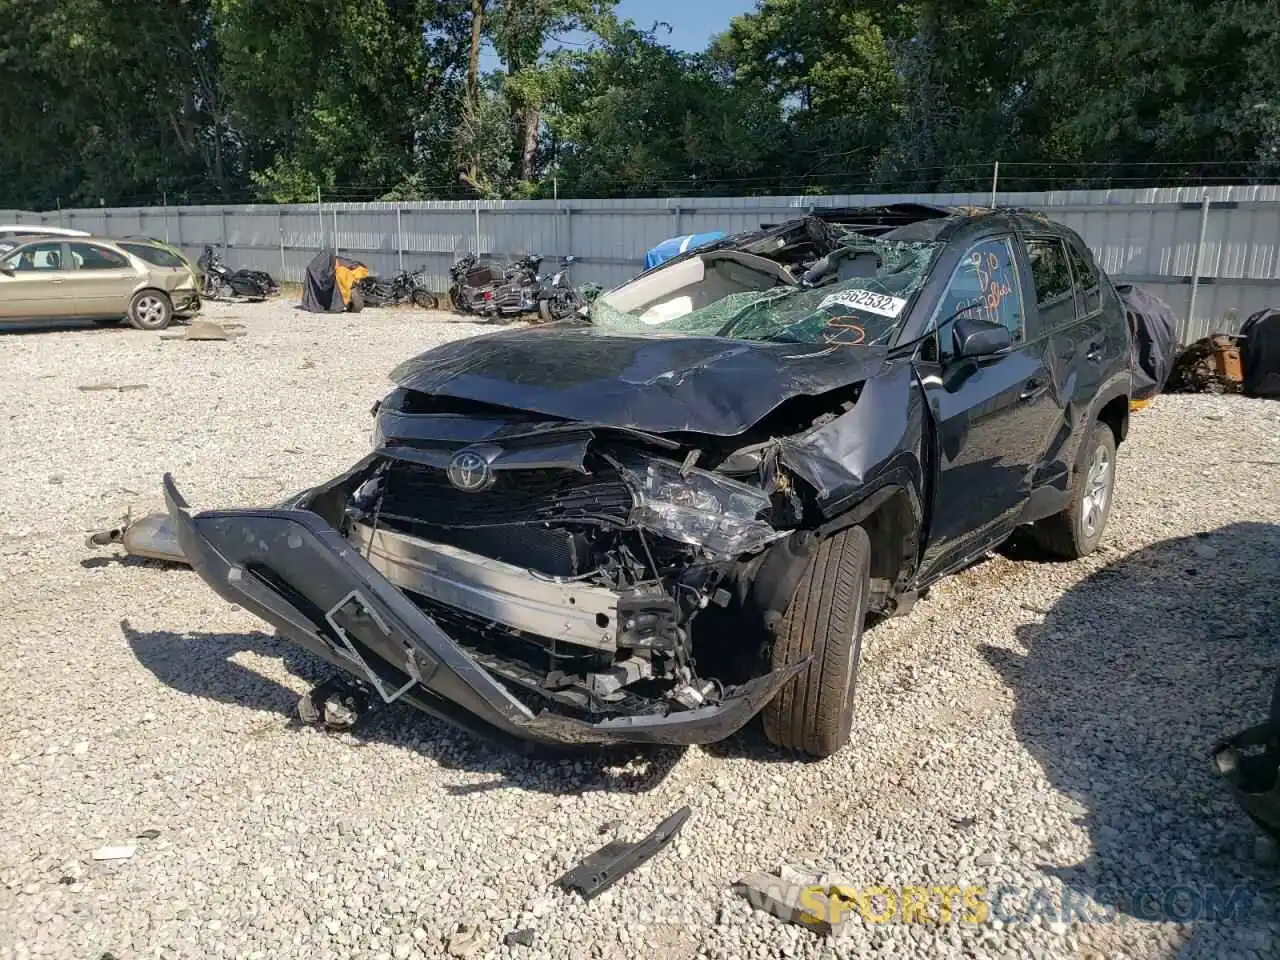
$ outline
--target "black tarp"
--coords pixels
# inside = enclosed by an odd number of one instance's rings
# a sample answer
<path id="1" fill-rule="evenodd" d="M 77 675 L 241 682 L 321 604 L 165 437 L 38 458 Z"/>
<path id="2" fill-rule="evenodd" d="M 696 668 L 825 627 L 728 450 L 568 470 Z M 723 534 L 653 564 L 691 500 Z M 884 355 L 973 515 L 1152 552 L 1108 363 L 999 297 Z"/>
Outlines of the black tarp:
<path id="1" fill-rule="evenodd" d="M 1242 344 L 1241 358 L 1243 371 L 1242 392 L 1248 396 L 1280 399 L 1280 309 L 1268 308 L 1249 317 L 1241 328 Z"/>
<path id="2" fill-rule="evenodd" d="M 301 305 L 303 309 L 312 312 L 345 312 L 349 306 L 338 281 L 337 268 L 340 264 L 350 270 L 360 271 L 355 279 L 368 273 L 360 262 L 339 256 L 331 249 L 317 254 L 308 265 L 303 282 Z"/>
<path id="3" fill-rule="evenodd" d="M 1160 298 L 1144 287 L 1133 285 L 1121 285 L 1116 288 L 1124 304 L 1132 335 L 1131 356 L 1134 376 L 1133 399 L 1147 399 L 1161 392 L 1165 386 L 1177 355 L 1176 333 L 1177 321 L 1172 309 Z"/>
<path id="4" fill-rule="evenodd" d="M 347 308 L 337 286 L 335 267 L 336 253 L 332 250 L 325 250 L 317 254 L 308 265 L 304 278 L 301 303 L 303 309 L 312 312 L 342 312 Z"/>

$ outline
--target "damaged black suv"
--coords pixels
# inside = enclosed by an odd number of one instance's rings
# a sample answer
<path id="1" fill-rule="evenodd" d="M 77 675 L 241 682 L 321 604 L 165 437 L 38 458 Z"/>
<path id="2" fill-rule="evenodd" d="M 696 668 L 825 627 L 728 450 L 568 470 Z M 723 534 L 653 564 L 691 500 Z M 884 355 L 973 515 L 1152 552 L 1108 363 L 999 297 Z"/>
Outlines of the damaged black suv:
<path id="1" fill-rule="evenodd" d="M 808 216 L 689 252 L 599 297 L 581 319 L 452 342 L 404 363 L 393 374 L 396 389 L 377 407 L 373 451 L 344 474 L 277 507 L 193 513 L 166 475 L 167 529 L 181 554 L 220 595 L 251 610 L 386 702 L 399 700 L 482 733 L 547 743 L 706 743 L 729 736 L 761 712 L 766 735 L 777 744 L 822 757 L 839 750 L 850 738 L 864 618 L 907 610 L 922 589 L 1026 527 L 1053 553 L 1076 558 L 1096 548 L 1110 513 L 1118 444 L 1126 437 L 1130 399 L 1129 332 L 1116 290 L 1075 233 L 1032 214 L 899 205 Z"/>

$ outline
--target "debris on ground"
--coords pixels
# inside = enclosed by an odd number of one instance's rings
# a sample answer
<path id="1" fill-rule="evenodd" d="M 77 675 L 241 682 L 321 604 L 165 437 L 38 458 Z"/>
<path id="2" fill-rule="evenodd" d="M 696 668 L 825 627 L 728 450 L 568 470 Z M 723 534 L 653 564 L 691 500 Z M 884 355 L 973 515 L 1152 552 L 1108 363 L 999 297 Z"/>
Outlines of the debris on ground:
<path id="1" fill-rule="evenodd" d="M 1167 382 L 1168 392 L 1227 394 L 1240 392 L 1243 379 L 1239 341 L 1238 337 L 1220 334 L 1194 341 L 1177 356 Z"/>
<path id="2" fill-rule="evenodd" d="M 245 328 L 243 324 L 221 323 L 208 320 L 197 320 L 189 323 L 183 329 L 159 335 L 161 339 L 168 340 L 212 341 L 224 341 L 236 339 L 245 335 Z"/>
<path id="3" fill-rule="evenodd" d="M 449 936 L 447 944 L 448 953 L 452 956 L 464 960 L 474 957 L 485 949 L 485 939 L 482 935 L 478 926 L 471 926 L 462 923 L 455 932 Z"/>
<path id="4" fill-rule="evenodd" d="M 128 383 L 124 384 L 102 383 L 93 383 L 78 385 L 77 389 L 84 392 L 105 392 L 109 391 L 128 392 L 148 389 L 149 384 Z"/>
<path id="5" fill-rule="evenodd" d="M 153 828 L 149 828 L 142 831 L 137 835 L 137 839 L 142 840 L 154 840 L 160 837 L 161 831 Z"/>
<path id="6" fill-rule="evenodd" d="M 94 851 L 93 856 L 94 861 L 109 861 L 130 859 L 135 855 L 137 848 L 136 843 L 128 843 L 119 845 L 102 847 Z"/>
<path id="7" fill-rule="evenodd" d="M 691 815 L 691 808 L 685 805 L 667 818 L 650 834 L 634 844 L 616 840 L 607 844 L 561 877 L 557 883 L 563 890 L 580 892 L 584 900 L 590 900 L 606 890 L 627 874 L 644 864 L 671 842 Z"/>
<path id="8" fill-rule="evenodd" d="M 842 885 L 793 868 L 782 867 L 776 874 L 752 873 L 735 883 L 733 891 L 748 900 L 752 906 L 788 923 L 797 924 L 824 936 L 839 936 L 848 918 L 858 912 L 858 898 L 856 892 Z"/>
<path id="9" fill-rule="evenodd" d="M 136 519 L 129 513 L 114 527 L 92 533 L 85 541 L 89 549 L 112 545 L 121 545 L 127 554 L 141 558 L 176 563 L 186 562 L 168 514 L 164 512 L 155 512 Z"/>
<path id="10" fill-rule="evenodd" d="M 525 928 L 509 931 L 504 935 L 503 940 L 504 945 L 509 946 L 532 946 L 535 939 L 535 930 L 531 928 Z"/>

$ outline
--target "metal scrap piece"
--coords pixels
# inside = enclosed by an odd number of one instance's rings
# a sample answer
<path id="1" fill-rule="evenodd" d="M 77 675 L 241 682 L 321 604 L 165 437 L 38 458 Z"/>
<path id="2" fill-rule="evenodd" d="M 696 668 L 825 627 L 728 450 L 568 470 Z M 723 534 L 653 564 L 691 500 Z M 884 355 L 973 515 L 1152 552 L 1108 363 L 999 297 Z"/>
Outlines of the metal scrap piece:
<path id="1" fill-rule="evenodd" d="M 607 890 L 623 877 L 648 861 L 672 841 L 691 815 L 691 808 L 686 805 L 672 814 L 647 836 L 634 844 L 623 841 L 611 841 L 565 874 L 557 882 L 558 886 L 567 891 L 578 891 L 587 902 Z"/>

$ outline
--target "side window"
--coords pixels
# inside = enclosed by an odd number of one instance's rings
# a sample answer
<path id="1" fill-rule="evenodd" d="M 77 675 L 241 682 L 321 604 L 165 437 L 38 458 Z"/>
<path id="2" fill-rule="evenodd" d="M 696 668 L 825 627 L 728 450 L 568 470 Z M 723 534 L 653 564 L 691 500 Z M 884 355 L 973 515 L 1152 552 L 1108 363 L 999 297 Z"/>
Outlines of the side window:
<path id="1" fill-rule="evenodd" d="M 47 241 L 26 246 L 12 253 L 5 261 L 7 265 L 18 271 L 58 271 L 61 267 L 61 241 Z"/>
<path id="2" fill-rule="evenodd" d="M 129 261 L 114 251 L 91 244 L 81 243 L 69 243 L 72 259 L 77 269 L 95 270 L 108 269 L 125 269 L 129 267 Z"/>
<path id="3" fill-rule="evenodd" d="M 1077 319 L 1071 274 L 1064 245 L 1059 239 L 1028 239 L 1026 248 L 1031 267 L 1040 322 L 1040 333 L 1048 333 L 1073 322 Z"/>
<path id="4" fill-rule="evenodd" d="M 1010 243 L 1008 239 L 986 240 L 968 251 L 956 269 L 933 317 L 934 327 L 959 313 L 1001 324 L 1009 329 L 1015 342 L 1023 341 L 1025 332 L 1025 316 L 1022 295 Z M 945 361 L 954 355 L 954 340 L 948 329 L 939 336 L 941 359 Z"/>
<path id="5" fill-rule="evenodd" d="M 1101 292 L 1099 272 L 1089 252 L 1076 242 L 1069 242 L 1067 246 L 1068 254 L 1080 301 L 1082 316 L 1092 315 L 1101 309 Z"/>

